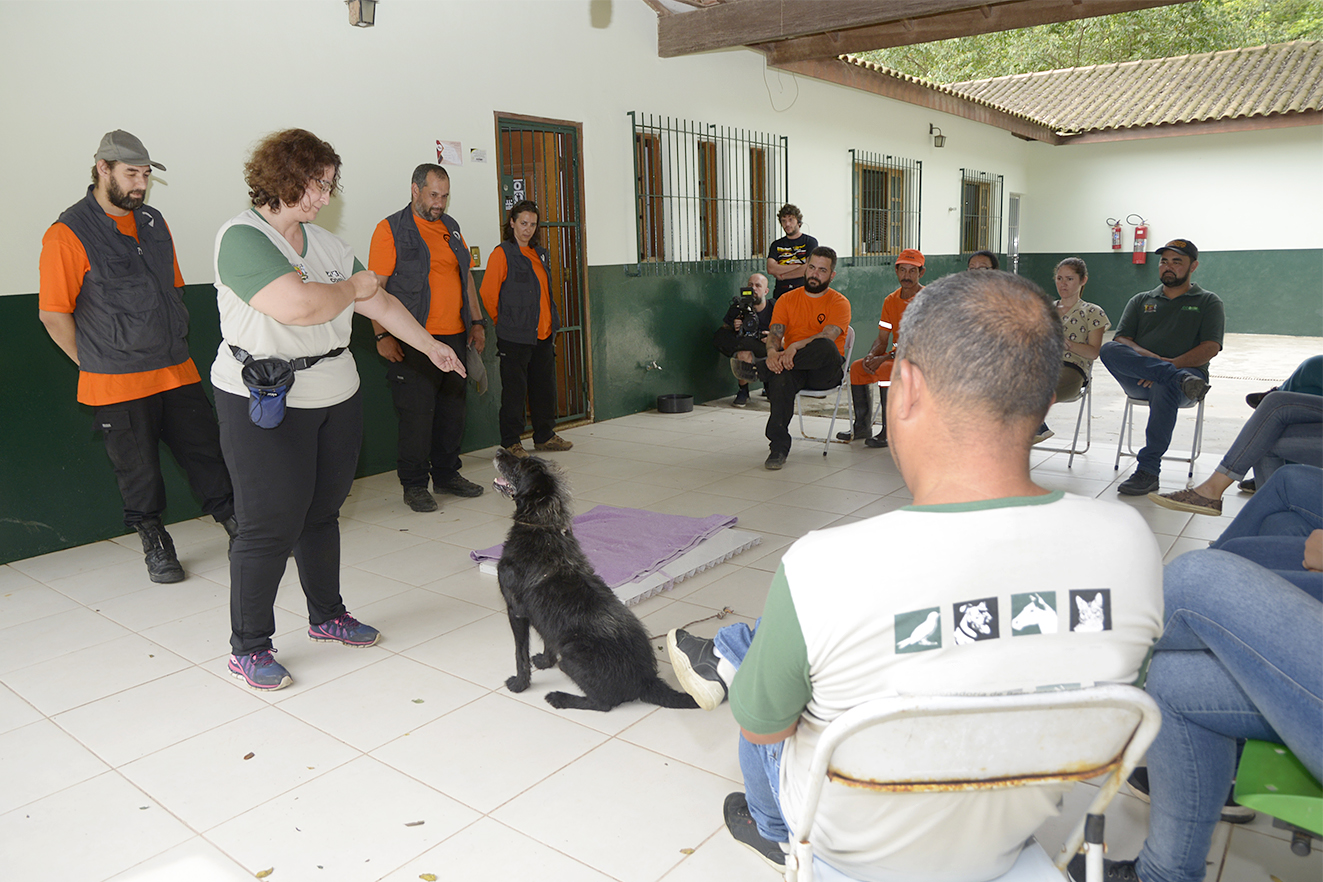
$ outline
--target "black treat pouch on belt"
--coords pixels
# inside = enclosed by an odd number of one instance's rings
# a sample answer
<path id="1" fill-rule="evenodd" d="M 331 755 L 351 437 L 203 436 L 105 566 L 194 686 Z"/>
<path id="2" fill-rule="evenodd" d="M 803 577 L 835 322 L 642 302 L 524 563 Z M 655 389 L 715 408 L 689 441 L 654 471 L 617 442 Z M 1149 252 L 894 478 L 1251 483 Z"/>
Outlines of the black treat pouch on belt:
<path id="1" fill-rule="evenodd" d="M 295 381 L 295 370 L 291 362 L 276 358 L 250 359 L 242 367 L 242 381 L 250 392 L 249 413 L 251 421 L 260 428 L 269 429 L 279 426 L 285 416 L 286 398 Z"/>

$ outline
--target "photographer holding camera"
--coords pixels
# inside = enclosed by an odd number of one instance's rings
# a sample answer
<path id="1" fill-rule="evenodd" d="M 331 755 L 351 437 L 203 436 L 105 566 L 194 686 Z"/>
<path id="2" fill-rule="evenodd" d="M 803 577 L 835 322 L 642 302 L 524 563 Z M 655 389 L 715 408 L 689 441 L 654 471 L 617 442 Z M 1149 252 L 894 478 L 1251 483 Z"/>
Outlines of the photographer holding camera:
<path id="1" fill-rule="evenodd" d="M 714 336 L 714 345 L 726 357 L 733 357 L 737 351 L 751 351 L 755 357 L 764 358 L 767 354 L 765 341 L 772 314 L 773 300 L 768 298 L 769 280 L 763 273 L 754 273 L 749 277 L 748 284 L 732 300 L 721 327 Z M 749 399 L 748 382 L 741 381 L 732 406 L 743 407 L 747 405 Z"/>

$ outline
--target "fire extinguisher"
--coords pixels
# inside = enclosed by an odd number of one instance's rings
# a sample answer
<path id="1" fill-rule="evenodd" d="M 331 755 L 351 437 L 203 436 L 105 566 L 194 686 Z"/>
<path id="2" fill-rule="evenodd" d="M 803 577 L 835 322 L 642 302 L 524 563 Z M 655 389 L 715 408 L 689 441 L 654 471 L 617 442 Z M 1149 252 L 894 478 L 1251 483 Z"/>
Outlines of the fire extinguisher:
<path id="1" fill-rule="evenodd" d="M 1108 218 L 1106 222 L 1111 229 L 1111 246 L 1112 250 L 1119 251 L 1122 247 L 1122 228 L 1120 219 Z"/>
<path id="2" fill-rule="evenodd" d="M 1127 223 L 1133 223 L 1129 218 L 1134 217 L 1139 217 L 1139 222 L 1135 225 L 1133 244 L 1133 252 L 1132 263 L 1138 265 L 1145 264 L 1147 255 L 1146 248 L 1146 242 L 1148 234 L 1148 227 L 1144 218 L 1133 214 L 1127 217 Z"/>

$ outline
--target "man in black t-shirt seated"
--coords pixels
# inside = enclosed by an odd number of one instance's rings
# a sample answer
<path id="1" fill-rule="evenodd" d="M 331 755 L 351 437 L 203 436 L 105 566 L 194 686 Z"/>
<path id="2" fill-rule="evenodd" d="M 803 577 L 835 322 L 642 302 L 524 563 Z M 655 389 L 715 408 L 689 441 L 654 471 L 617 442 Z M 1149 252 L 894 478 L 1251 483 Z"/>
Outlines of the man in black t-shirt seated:
<path id="1" fill-rule="evenodd" d="M 770 245 L 767 261 L 767 272 L 775 281 L 773 296 L 778 297 L 791 290 L 805 286 L 805 268 L 810 254 L 819 244 L 816 239 L 802 231 L 803 215 L 795 205 L 787 203 L 778 211 L 778 219 L 786 235 Z"/>
<path id="2" fill-rule="evenodd" d="M 765 340 L 772 315 L 773 300 L 768 297 L 769 279 L 761 273 L 753 273 L 749 278 L 747 286 L 753 293 L 751 305 L 753 312 L 747 312 L 738 295 L 733 300 L 713 341 L 717 349 L 729 359 L 738 351 L 751 351 L 755 357 L 766 358 Z M 749 390 L 747 381 L 741 381 L 732 406 L 741 407 L 748 405 Z"/>

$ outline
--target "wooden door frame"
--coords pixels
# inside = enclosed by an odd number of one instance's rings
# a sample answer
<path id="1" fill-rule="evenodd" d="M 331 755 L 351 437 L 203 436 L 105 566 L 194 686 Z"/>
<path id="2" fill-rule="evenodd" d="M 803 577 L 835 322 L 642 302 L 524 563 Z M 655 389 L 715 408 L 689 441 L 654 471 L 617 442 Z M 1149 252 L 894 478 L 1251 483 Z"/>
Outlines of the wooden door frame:
<path id="1" fill-rule="evenodd" d="M 587 391 L 586 399 L 587 423 L 595 422 L 595 389 L 593 365 L 590 286 L 588 277 L 587 244 L 586 196 L 584 186 L 584 147 L 582 122 L 508 112 L 493 111 L 494 139 L 497 169 L 496 199 L 499 208 L 498 217 L 501 224 L 505 222 L 505 212 L 500 185 L 500 166 L 501 120 L 509 120 L 569 128 L 574 129 L 576 136 L 576 155 L 575 159 L 580 217 L 579 258 L 582 269 L 581 275 L 583 287 L 584 368 Z"/>

